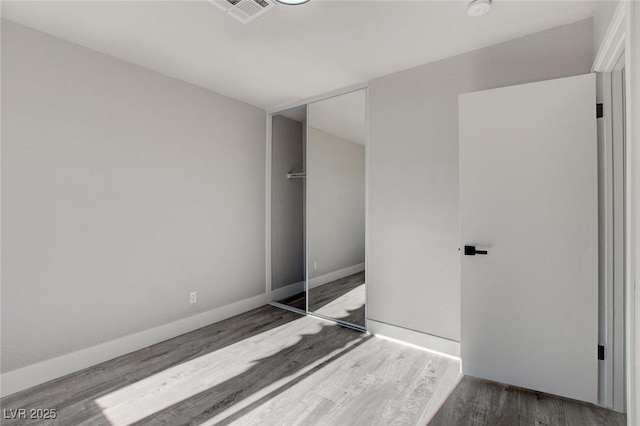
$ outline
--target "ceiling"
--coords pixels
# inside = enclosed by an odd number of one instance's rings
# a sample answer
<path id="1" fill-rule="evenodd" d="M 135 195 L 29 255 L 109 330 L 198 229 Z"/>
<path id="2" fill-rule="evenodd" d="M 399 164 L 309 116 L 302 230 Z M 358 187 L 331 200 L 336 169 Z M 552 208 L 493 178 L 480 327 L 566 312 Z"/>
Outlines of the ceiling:
<path id="1" fill-rule="evenodd" d="M 366 138 L 366 100 L 365 89 L 356 91 L 315 102 L 309 104 L 308 111 L 308 122 L 309 126 L 359 144 L 364 145 Z"/>
<path id="2" fill-rule="evenodd" d="M 491 11 L 483 17 L 471 18 L 466 15 L 466 1 L 415 1 L 315 0 L 300 6 L 279 5 L 245 26 L 206 1 L 41 1 L 12 1 L 2 0 L 3 17 L 110 55 L 263 108 L 272 108 L 369 80 L 376 77 L 586 18 L 592 15 L 595 3 L 583 1 L 541 1 L 495 0 Z"/>

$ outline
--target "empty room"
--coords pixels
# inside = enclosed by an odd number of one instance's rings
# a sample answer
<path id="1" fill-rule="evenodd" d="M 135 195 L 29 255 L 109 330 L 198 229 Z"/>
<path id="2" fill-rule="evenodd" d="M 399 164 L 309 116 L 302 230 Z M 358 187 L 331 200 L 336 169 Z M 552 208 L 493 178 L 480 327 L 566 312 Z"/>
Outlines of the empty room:
<path id="1" fill-rule="evenodd" d="M 640 292 L 635 292 L 640 263 L 640 5 L 636 0 L 407 0 L 1 0 L 0 47 L 1 176 L 0 399 L 1 425 L 439 425 L 640 425 Z"/>

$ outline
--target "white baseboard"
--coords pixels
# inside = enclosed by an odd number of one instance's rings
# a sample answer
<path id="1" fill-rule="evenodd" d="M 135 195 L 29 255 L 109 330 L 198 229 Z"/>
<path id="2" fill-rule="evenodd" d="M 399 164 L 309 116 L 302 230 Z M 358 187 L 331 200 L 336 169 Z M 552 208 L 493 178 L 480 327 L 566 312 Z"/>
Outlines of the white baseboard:
<path id="1" fill-rule="evenodd" d="M 88 348 L 5 373 L 0 376 L 0 396 L 3 397 L 112 359 L 178 336 L 265 305 L 273 300 L 287 297 L 305 289 L 303 281 L 280 289 L 269 294 L 265 293 L 167 324 L 126 336 Z"/>
<path id="2" fill-rule="evenodd" d="M 353 265 L 343 269 L 331 272 L 321 276 L 315 277 L 309 280 L 309 288 L 314 288 L 328 283 L 348 276 L 365 270 L 365 263 L 361 263 L 359 264 Z"/>
<path id="3" fill-rule="evenodd" d="M 367 331 L 373 335 L 413 346 L 417 348 L 459 360 L 460 354 L 460 343 L 455 341 L 436 336 L 430 335 L 369 319 L 366 320 Z"/>

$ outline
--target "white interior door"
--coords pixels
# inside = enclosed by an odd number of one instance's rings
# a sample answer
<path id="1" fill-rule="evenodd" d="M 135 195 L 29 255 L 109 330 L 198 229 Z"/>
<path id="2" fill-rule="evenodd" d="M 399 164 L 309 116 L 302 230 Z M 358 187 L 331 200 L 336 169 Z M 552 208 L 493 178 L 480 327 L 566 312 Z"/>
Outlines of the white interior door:
<path id="1" fill-rule="evenodd" d="M 461 249 L 462 316 L 461 321 L 461 350 L 463 373 L 474 376 L 594 403 L 597 399 L 598 265 L 597 172 L 595 74 L 585 75 L 460 95 L 459 102 L 461 231 L 462 245 L 475 246 L 488 254 L 465 255 L 465 248 Z"/>

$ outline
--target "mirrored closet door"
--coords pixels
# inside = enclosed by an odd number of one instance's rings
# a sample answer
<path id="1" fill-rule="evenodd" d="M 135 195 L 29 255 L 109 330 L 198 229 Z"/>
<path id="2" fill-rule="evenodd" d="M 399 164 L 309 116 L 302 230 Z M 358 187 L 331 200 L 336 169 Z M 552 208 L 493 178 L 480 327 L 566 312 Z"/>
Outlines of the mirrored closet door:
<path id="1" fill-rule="evenodd" d="M 278 296 L 276 303 L 305 312 L 307 308 L 305 284 L 305 161 L 306 105 L 286 110 L 272 116 L 271 163 L 271 288 Z"/>
<path id="2" fill-rule="evenodd" d="M 366 140 L 366 90 L 363 89 L 308 104 L 307 113 L 306 223 L 307 267 L 307 289 L 308 311 L 318 315 L 365 328 L 365 162 Z"/>

